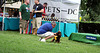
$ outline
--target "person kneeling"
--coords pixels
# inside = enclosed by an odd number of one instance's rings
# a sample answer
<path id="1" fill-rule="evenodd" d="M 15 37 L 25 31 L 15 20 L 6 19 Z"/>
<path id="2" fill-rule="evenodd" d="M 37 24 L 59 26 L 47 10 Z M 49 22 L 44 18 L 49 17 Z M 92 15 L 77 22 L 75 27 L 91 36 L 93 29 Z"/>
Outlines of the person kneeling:
<path id="1" fill-rule="evenodd" d="M 52 32 L 52 30 L 56 25 L 56 23 L 54 22 L 50 22 L 52 23 L 46 23 L 41 26 L 40 27 L 37 31 L 37 35 L 41 37 L 39 40 L 43 42 L 46 42 L 46 40 L 51 38 L 55 36 L 54 34 L 56 34 Z M 45 37 L 44 39 L 42 38 Z"/>

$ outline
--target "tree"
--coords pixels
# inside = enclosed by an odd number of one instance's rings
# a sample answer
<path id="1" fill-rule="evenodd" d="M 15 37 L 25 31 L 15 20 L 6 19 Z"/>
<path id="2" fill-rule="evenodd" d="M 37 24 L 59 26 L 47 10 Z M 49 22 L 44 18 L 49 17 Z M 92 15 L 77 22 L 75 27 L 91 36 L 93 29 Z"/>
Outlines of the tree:
<path id="1" fill-rule="evenodd" d="M 84 11 L 80 13 L 83 15 L 81 16 L 84 16 L 83 12 L 85 11 L 87 12 L 84 14 L 89 14 L 90 20 L 95 21 L 97 21 L 99 19 L 100 21 L 100 10 L 99 12 L 100 8 L 100 0 L 80 0 L 82 1 L 81 4 L 81 10 L 82 10 Z"/>

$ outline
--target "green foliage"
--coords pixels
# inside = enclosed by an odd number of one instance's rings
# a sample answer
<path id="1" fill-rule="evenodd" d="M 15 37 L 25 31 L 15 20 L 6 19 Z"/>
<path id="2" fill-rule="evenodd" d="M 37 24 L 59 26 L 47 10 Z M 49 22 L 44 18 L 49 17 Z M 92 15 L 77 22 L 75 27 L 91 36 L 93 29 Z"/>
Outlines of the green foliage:
<path id="1" fill-rule="evenodd" d="M 81 21 L 81 23 L 100 23 L 100 21 Z"/>
<path id="2" fill-rule="evenodd" d="M 91 21 L 89 14 L 85 14 L 85 17 L 84 15 L 82 20 L 83 22 L 85 18 L 86 21 Z"/>
<path id="3" fill-rule="evenodd" d="M 83 10 L 86 10 L 87 6 L 86 7 L 87 1 L 88 0 L 81 0 L 81 7 L 79 7 Z"/>
<path id="4" fill-rule="evenodd" d="M 100 0 L 82 0 L 82 2 L 81 2 L 81 10 L 84 10 L 80 12 L 81 13 L 83 17 L 87 14 L 89 14 L 90 17 L 89 20 L 86 21 L 90 21 L 91 20 L 91 21 L 100 21 L 100 11 L 99 11 L 100 10 Z M 85 12 L 85 13 L 84 13 Z M 85 14 L 85 15 L 84 14 Z"/>
<path id="5" fill-rule="evenodd" d="M 100 14 L 97 18 L 97 21 L 100 21 Z"/>

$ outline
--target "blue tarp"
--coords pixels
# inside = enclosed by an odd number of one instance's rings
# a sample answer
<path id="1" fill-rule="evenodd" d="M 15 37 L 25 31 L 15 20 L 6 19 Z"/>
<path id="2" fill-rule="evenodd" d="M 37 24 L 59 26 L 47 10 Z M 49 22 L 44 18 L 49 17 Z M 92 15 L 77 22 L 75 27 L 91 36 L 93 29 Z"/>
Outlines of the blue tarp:
<path id="1" fill-rule="evenodd" d="M 19 18 L 4 18 L 4 30 L 18 30 L 19 28 Z M 3 18 L 1 17 L 0 17 L 0 21 L 1 23 Z"/>
<path id="2" fill-rule="evenodd" d="M 65 23 L 65 33 L 68 37 L 72 34 L 70 33 L 77 33 L 78 31 L 76 27 L 76 24 L 74 23 Z"/>
<path id="3" fill-rule="evenodd" d="M 1 23 L 3 18 L 1 17 L 0 17 L 0 21 Z"/>

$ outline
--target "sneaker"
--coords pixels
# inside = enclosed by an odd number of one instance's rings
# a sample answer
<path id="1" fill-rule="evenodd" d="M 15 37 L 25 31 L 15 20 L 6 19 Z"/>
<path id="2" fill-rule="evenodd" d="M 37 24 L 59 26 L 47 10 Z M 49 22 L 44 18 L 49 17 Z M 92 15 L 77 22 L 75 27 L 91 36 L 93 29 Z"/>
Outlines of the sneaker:
<path id="1" fill-rule="evenodd" d="M 41 38 L 38 40 L 41 41 L 43 39 Z"/>
<path id="2" fill-rule="evenodd" d="M 46 40 L 44 39 L 42 39 L 41 42 L 46 42 Z"/>

